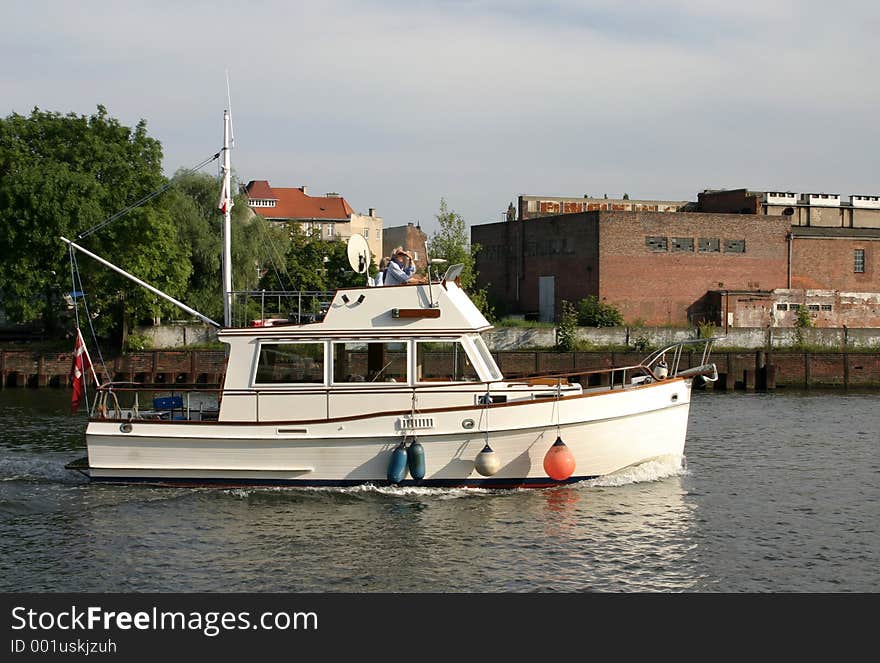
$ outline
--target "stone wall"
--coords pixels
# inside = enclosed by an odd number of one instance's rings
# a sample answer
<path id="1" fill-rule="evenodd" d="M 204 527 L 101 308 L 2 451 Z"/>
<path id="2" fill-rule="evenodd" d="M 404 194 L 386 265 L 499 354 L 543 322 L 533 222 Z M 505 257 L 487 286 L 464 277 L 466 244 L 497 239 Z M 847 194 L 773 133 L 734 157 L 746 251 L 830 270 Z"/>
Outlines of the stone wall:
<path id="1" fill-rule="evenodd" d="M 596 328 L 579 327 L 575 338 L 587 344 L 600 347 L 617 346 L 638 346 L 657 347 L 698 337 L 697 330 L 687 328 L 649 327 L 632 328 L 628 327 Z M 804 344 L 811 348 L 825 347 L 836 350 L 843 348 L 855 350 L 880 350 L 880 328 L 849 329 L 845 328 L 809 328 L 802 330 Z M 731 328 L 725 333 L 721 327 L 715 332 L 715 336 L 725 336 L 724 340 L 718 343 L 718 347 L 760 349 L 769 347 L 778 349 L 793 348 L 798 344 L 797 330 L 793 328 Z M 555 345 L 556 333 L 555 328 L 499 328 L 482 335 L 492 351 L 508 351 L 533 348 L 550 348 Z"/>

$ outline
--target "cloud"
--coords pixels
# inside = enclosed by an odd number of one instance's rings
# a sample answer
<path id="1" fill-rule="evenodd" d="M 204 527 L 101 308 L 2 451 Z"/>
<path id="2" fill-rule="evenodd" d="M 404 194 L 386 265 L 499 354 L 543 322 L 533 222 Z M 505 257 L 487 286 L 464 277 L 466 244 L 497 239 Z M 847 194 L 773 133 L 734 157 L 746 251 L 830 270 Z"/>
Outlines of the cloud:
<path id="1" fill-rule="evenodd" d="M 869 3 L 671 1 L 659 2 L 494 1 L 473 2 L 171 3 L 51 3 L 51 8 L 18 4 L 0 30 L 4 111 L 26 112 L 33 106 L 88 113 L 100 102 L 125 123 L 146 117 L 150 131 L 164 143 L 167 172 L 195 163 L 217 148 L 225 93 L 224 69 L 230 68 L 236 129 L 235 169 L 242 178 L 341 193 L 359 210 L 374 206 L 390 226 L 418 220 L 430 230 L 442 196 L 471 223 L 496 221 L 516 194 L 580 195 L 587 193 L 691 200 L 705 185 L 872 192 L 878 139 L 874 116 L 880 98 L 872 71 L 879 10 Z"/>

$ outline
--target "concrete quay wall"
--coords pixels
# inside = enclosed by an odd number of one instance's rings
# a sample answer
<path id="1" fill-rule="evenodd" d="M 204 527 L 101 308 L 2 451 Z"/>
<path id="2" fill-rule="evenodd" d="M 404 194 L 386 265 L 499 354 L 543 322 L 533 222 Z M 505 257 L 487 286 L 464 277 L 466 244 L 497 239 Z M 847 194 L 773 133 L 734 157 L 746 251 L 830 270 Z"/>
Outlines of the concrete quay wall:
<path id="1" fill-rule="evenodd" d="M 711 355 L 723 379 L 712 386 L 723 389 L 826 386 L 839 387 L 880 387 L 880 352 L 827 352 L 722 350 Z M 215 386 L 220 384 L 225 367 L 224 351 L 206 350 L 136 352 L 109 359 L 105 367 L 95 366 L 99 379 L 166 385 L 192 385 Z M 533 374 L 575 372 L 638 364 L 648 352 L 616 351 L 557 352 L 536 350 L 494 350 L 493 354 L 506 377 L 516 377 Z M 72 355 L 68 353 L 41 354 L 22 350 L 0 350 L 0 387 L 69 387 Z M 701 352 L 684 352 L 681 369 L 697 365 L 701 359 Z"/>

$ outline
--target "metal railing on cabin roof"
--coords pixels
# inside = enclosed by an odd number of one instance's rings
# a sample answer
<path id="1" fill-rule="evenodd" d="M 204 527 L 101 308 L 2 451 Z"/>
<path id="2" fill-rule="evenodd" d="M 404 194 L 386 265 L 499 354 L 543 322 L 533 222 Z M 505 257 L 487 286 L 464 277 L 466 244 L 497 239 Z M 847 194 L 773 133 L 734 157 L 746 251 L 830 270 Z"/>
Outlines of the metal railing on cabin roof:
<path id="1" fill-rule="evenodd" d="M 232 325 L 236 327 L 263 326 L 284 323 L 304 324 L 322 320 L 336 291 L 314 291 L 308 290 L 296 291 L 243 290 L 241 291 L 232 291 Z"/>

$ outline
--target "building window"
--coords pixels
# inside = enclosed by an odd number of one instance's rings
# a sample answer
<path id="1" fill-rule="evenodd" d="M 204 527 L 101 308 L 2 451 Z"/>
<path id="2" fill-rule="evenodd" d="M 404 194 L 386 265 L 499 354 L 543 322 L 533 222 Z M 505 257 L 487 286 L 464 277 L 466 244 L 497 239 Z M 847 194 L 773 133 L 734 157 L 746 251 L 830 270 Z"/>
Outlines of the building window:
<path id="1" fill-rule="evenodd" d="M 378 228 L 376 231 L 376 240 L 381 240 L 381 232 Z"/>
<path id="2" fill-rule="evenodd" d="M 832 311 L 832 305 L 828 304 L 824 304 L 822 305 L 821 306 L 821 310 L 824 311 Z"/>
<path id="3" fill-rule="evenodd" d="M 333 237 L 334 233 L 334 225 L 332 224 L 326 224 L 325 227 L 326 236 L 329 237 Z"/>
<path id="4" fill-rule="evenodd" d="M 693 252 L 694 248 L 694 239 L 689 237 L 683 238 L 673 237 L 671 244 L 671 250 L 675 252 Z"/>
<path id="5" fill-rule="evenodd" d="M 854 249 L 854 273 L 865 273 L 865 249 Z"/>
<path id="6" fill-rule="evenodd" d="M 698 244 L 700 252 L 720 252 L 720 240 L 717 238 L 699 238 L 699 244 Z"/>
<path id="7" fill-rule="evenodd" d="M 787 311 L 788 309 L 788 304 L 786 303 L 777 303 L 776 305 L 776 309 L 782 311 Z"/>
<path id="8" fill-rule="evenodd" d="M 364 238 L 368 240 L 369 238 L 369 228 L 365 228 L 363 231 L 363 234 Z"/>
<path id="9" fill-rule="evenodd" d="M 724 246 L 725 253 L 745 253 L 745 239 L 739 240 L 725 240 L 725 248 Z"/>
<path id="10" fill-rule="evenodd" d="M 667 237 L 646 236 L 645 240 L 648 250 L 658 252 L 663 252 L 667 251 Z"/>
<path id="11" fill-rule="evenodd" d="M 809 304 L 807 308 L 808 308 L 809 311 L 819 311 L 821 307 L 817 304 Z"/>

